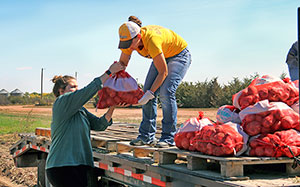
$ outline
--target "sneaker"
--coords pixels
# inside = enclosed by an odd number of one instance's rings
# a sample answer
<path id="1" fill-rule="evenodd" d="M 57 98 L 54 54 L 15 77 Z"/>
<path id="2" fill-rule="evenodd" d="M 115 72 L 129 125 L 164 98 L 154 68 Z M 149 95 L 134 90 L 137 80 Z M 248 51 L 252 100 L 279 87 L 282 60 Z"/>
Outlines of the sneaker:
<path id="1" fill-rule="evenodd" d="M 165 142 L 159 142 L 154 146 L 157 148 L 166 148 L 174 146 Z"/>
<path id="2" fill-rule="evenodd" d="M 154 140 L 151 142 L 147 143 L 138 138 L 130 141 L 130 145 L 138 146 L 147 145 L 151 146 L 155 146 L 157 142 L 158 141 Z"/>
<path id="3" fill-rule="evenodd" d="M 146 143 L 142 141 L 142 140 L 137 138 L 137 139 L 132 140 L 130 141 L 130 145 L 139 146 L 146 145 Z"/>

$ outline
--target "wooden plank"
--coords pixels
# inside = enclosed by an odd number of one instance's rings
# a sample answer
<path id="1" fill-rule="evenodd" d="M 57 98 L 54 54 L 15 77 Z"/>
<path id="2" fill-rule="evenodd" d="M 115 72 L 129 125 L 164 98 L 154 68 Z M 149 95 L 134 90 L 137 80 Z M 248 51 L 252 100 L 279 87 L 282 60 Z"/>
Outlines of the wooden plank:
<path id="1" fill-rule="evenodd" d="M 244 176 L 243 164 L 242 164 L 239 162 L 222 162 L 220 163 L 221 167 L 221 176 L 226 177 L 239 177 Z"/>
<path id="2" fill-rule="evenodd" d="M 102 136 L 104 137 L 100 136 L 102 137 L 99 136 L 91 135 L 91 140 L 96 141 L 119 141 L 119 139 L 117 138 L 110 137 L 106 137 Z"/>
<path id="3" fill-rule="evenodd" d="M 130 124 L 116 124 L 114 123 L 113 125 L 108 127 L 105 131 L 91 131 L 91 134 L 94 135 L 101 135 L 106 134 L 106 135 L 111 133 L 119 135 L 124 138 L 125 137 L 130 137 L 131 139 L 135 139 L 138 135 L 139 134 L 138 131 L 139 126 L 138 125 Z M 159 138 L 160 138 L 161 127 L 157 129 L 156 137 Z"/>
<path id="4" fill-rule="evenodd" d="M 131 143 L 127 142 L 117 142 L 117 153 L 120 154 L 132 152 L 133 157 L 140 158 L 145 157 L 149 157 L 155 161 L 156 162 L 158 162 L 158 153 L 157 151 L 159 148 L 150 147 L 146 145 L 142 146 L 134 146 L 129 144 Z"/>
<path id="5" fill-rule="evenodd" d="M 121 131 L 114 131 L 110 130 L 112 131 L 107 130 L 107 131 L 101 133 L 97 133 L 94 135 L 109 134 L 120 135 L 122 137 L 126 137 L 130 136 L 135 138 L 137 137 L 139 133 L 135 132 Z"/>
<path id="6" fill-rule="evenodd" d="M 92 140 L 91 143 L 92 143 L 92 147 L 100 147 L 98 148 L 102 147 L 106 147 L 106 145 L 107 141 L 103 140 Z"/>
<path id="7" fill-rule="evenodd" d="M 103 131 L 95 133 L 91 133 L 91 136 L 102 137 L 108 137 L 117 138 L 121 140 L 130 140 L 135 139 L 138 135 L 138 133 L 134 134 L 128 134 L 127 132 L 121 133 L 123 132 L 109 131 Z"/>
<path id="8" fill-rule="evenodd" d="M 108 127 L 105 131 L 116 131 L 127 132 L 138 133 L 139 126 L 138 128 L 138 126 L 126 125 L 127 124 L 121 125 L 116 125 L 114 122 L 114 124 Z M 101 131 L 92 131 L 92 133 L 96 133 Z"/>
<path id="9" fill-rule="evenodd" d="M 131 129 L 117 128 L 110 128 L 112 129 L 107 129 L 104 131 L 113 132 L 119 132 L 124 133 L 125 132 L 131 134 L 129 133 L 134 134 L 139 134 L 138 129 L 139 128 L 135 129 Z M 161 133 L 161 131 L 157 130 L 157 133 Z"/>
<path id="10" fill-rule="evenodd" d="M 109 127 L 105 130 L 114 131 L 129 132 L 135 133 L 139 131 L 137 130 L 140 128 L 136 127 L 138 128 L 125 127 L 121 127 L 111 126 Z"/>
<path id="11" fill-rule="evenodd" d="M 51 137 L 51 130 L 52 129 L 48 128 L 37 127 L 35 130 L 35 135 L 49 137 Z"/>
<path id="12" fill-rule="evenodd" d="M 190 170 L 206 170 L 207 168 L 207 159 L 204 159 L 196 157 L 191 156 L 187 156 L 187 168 Z"/>
<path id="13" fill-rule="evenodd" d="M 177 158 L 177 154 L 175 154 L 167 152 L 160 152 L 159 150 L 159 165 L 168 164 L 173 164 L 174 162 Z"/>
<path id="14" fill-rule="evenodd" d="M 109 134 L 96 134 L 98 135 L 93 135 L 91 136 L 99 137 L 99 139 L 103 138 L 112 139 L 116 139 L 120 141 L 128 141 L 136 138 L 136 136 L 131 136 L 133 137 L 123 135 Z"/>
<path id="15" fill-rule="evenodd" d="M 117 127 L 124 128 L 139 129 L 139 126 L 141 125 L 137 124 L 139 125 L 135 124 L 121 123 L 114 123 L 114 124 L 108 127 L 109 128 L 113 128 Z M 161 127 L 157 126 L 157 131 L 161 131 L 162 129 Z"/>
<path id="16" fill-rule="evenodd" d="M 129 152 L 133 151 L 133 147 L 129 146 L 128 145 L 123 143 L 124 142 L 121 142 L 117 143 L 117 149 L 116 149 L 118 154 L 121 154 L 125 152 Z"/>
<path id="17" fill-rule="evenodd" d="M 145 157 L 150 156 L 150 153 L 153 153 L 155 150 L 144 148 L 135 147 L 133 150 L 133 155 L 136 157 Z"/>
<path id="18" fill-rule="evenodd" d="M 138 134 L 138 131 L 132 132 L 125 130 L 120 130 L 122 129 L 118 130 L 111 129 L 107 129 L 104 131 L 95 131 L 90 133 L 94 135 L 96 134 L 111 133 L 117 133 L 124 134 L 125 133 Z"/>
<path id="19" fill-rule="evenodd" d="M 109 151 L 116 151 L 116 142 L 120 140 L 119 139 L 115 139 L 103 137 L 99 137 L 95 136 L 92 135 L 91 137 L 91 141 L 92 147 L 103 148 L 104 148 Z"/>

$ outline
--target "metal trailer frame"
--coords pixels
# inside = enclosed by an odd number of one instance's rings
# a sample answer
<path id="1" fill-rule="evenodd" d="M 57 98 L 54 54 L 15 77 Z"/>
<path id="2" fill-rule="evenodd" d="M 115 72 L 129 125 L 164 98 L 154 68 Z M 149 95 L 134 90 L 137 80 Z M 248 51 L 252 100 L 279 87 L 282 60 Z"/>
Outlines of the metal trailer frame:
<path id="1" fill-rule="evenodd" d="M 111 182 L 125 185 L 126 186 L 162 186 L 160 187 L 170 186 L 174 187 L 181 186 L 214 186 L 218 187 L 237 186 L 237 185 L 232 184 L 213 179 L 204 178 L 194 172 L 182 169 L 174 168 L 167 166 L 163 167 L 156 165 L 151 165 L 152 162 L 140 158 L 136 158 L 115 154 L 108 154 L 107 152 L 99 153 L 99 151 L 94 151 L 93 153 L 95 169 L 89 173 L 89 186 L 100 186 L 94 181 L 101 176 L 107 183 L 108 187 Z M 20 140 L 10 148 L 10 151 L 13 156 L 16 167 L 38 167 L 38 176 L 37 185 L 43 187 L 51 187 L 51 186 L 45 174 L 45 165 L 50 143 L 49 140 L 37 141 L 37 136 L 27 134 Z"/>
<path id="2" fill-rule="evenodd" d="M 89 182 L 89 186 L 111 186 L 115 184 L 122 184 L 126 186 L 144 186 L 177 187 L 182 186 L 189 187 L 198 186 L 196 187 L 205 186 L 209 187 L 248 186 L 236 183 L 235 180 L 247 180 L 251 178 L 244 176 L 244 167 L 248 165 L 285 164 L 286 171 L 285 174 L 290 175 L 300 175 L 300 167 L 293 169 L 292 167 L 294 160 L 287 157 L 271 158 L 273 157 L 220 157 L 205 155 L 200 153 L 181 150 L 175 148 L 155 149 L 147 146 L 143 147 L 130 146 L 127 142 L 116 142 L 115 139 L 111 140 L 107 137 L 100 138 L 92 137 L 94 164 L 95 168 L 88 172 Z M 50 136 L 50 130 L 44 130 L 38 129 L 39 135 L 27 134 L 21 134 L 21 139 L 10 148 L 10 152 L 13 156 L 16 167 L 38 167 L 38 178 L 37 182 L 38 186 L 47 187 L 51 186 L 48 181 L 45 174 L 45 165 L 50 146 L 51 141 L 48 137 Z M 219 171 L 209 169 L 212 164 L 219 167 Z M 183 161 L 182 163 L 176 163 L 175 161 Z M 99 177 L 102 180 L 98 181 Z"/>

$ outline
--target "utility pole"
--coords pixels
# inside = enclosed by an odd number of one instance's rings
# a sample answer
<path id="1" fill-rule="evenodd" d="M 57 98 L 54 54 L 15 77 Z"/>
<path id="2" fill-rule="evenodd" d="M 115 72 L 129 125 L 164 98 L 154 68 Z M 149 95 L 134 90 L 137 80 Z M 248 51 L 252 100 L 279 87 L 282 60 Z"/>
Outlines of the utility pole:
<path id="1" fill-rule="evenodd" d="M 75 78 L 77 81 L 77 72 L 75 72 Z"/>
<path id="2" fill-rule="evenodd" d="M 41 72 L 41 101 L 43 97 L 43 70 L 44 70 L 42 67 Z"/>

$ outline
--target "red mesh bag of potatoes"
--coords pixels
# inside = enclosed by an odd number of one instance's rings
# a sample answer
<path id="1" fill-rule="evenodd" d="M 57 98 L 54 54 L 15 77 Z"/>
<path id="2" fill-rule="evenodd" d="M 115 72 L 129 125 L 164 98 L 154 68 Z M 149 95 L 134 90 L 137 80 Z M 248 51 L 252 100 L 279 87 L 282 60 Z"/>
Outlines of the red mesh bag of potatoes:
<path id="1" fill-rule="evenodd" d="M 221 156 L 238 156 L 242 154 L 247 150 L 247 146 L 248 136 L 242 129 L 240 125 L 230 122 L 220 125 L 215 124 L 206 126 L 201 129 L 192 140 L 192 144 L 196 149 L 196 150 L 200 152 L 208 155 Z"/>
<path id="2" fill-rule="evenodd" d="M 299 100 L 299 91 L 297 87 L 293 84 L 284 82 L 284 81 L 278 78 L 275 78 L 268 75 L 267 75 L 254 79 L 248 87 L 233 95 L 232 99 L 233 101 L 233 105 L 237 108 L 241 109 L 241 110 L 251 105 L 253 105 L 259 101 L 267 99 L 271 102 L 283 102 L 290 106 L 292 105 Z"/>
<path id="3" fill-rule="evenodd" d="M 259 102 L 252 106 L 250 106 L 240 112 L 239 114 L 242 121 L 242 126 L 244 130 L 248 135 L 253 136 L 260 134 L 272 133 L 276 131 L 282 130 L 293 129 L 300 130 L 299 119 L 299 114 L 290 107 L 284 103 L 280 102 L 268 102 L 268 100 L 264 100 Z"/>
<path id="4" fill-rule="evenodd" d="M 186 149 L 184 150 L 194 151 L 196 150 L 194 146 L 193 145 L 192 146 L 190 141 L 195 137 L 196 133 L 200 131 L 202 127 L 206 126 L 207 125 L 212 125 L 213 123 L 208 118 L 204 118 L 203 116 L 203 112 L 200 111 L 199 113 L 199 117 L 197 117 L 191 118 L 187 120 L 178 128 L 176 133 L 174 137 L 174 141 L 177 148 L 178 147 L 180 149 Z"/>
<path id="5" fill-rule="evenodd" d="M 293 129 L 288 130 L 278 131 L 273 134 L 270 134 L 260 135 L 250 138 L 249 145 L 249 155 L 252 156 L 256 156 L 279 157 L 286 156 L 292 158 L 300 155 L 300 133 Z"/>
<path id="6" fill-rule="evenodd" d="M 99 100 L 97 104 L 97 108 L 101 109 L 120 104 L 137 104 L 139 99 L 143 96 L 144 92 L 143 91 L 138 85 L 135 79 L 131 77 L 128 73 L 123 70 L 108 78 L 104 84 L 102 89 L 98 91 Z"/>

